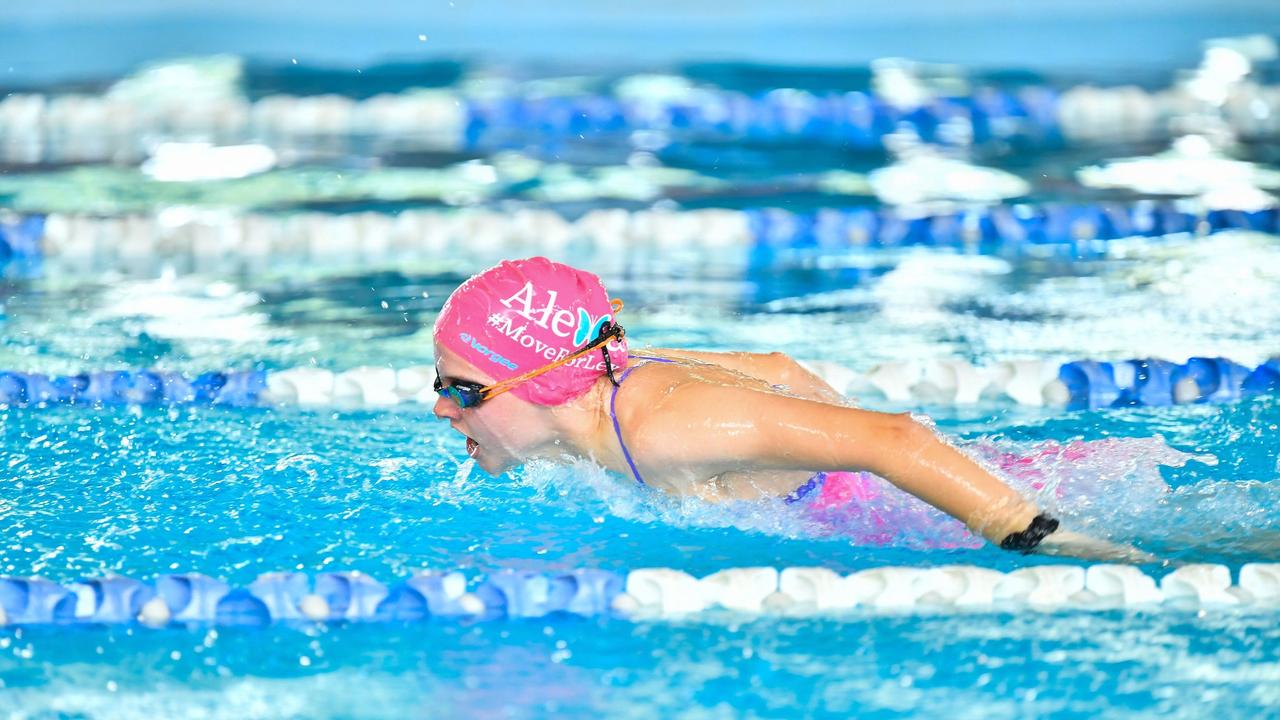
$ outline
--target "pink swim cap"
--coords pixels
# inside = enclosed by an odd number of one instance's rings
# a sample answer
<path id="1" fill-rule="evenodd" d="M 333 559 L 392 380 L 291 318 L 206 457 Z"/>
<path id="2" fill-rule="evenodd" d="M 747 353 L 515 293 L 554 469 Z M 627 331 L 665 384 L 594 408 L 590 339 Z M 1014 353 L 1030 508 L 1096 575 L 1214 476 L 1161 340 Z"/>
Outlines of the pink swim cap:
<path id="1" fill-rule="evenodd" d="M 602 324 L 613 321 L 613 309 L 600 277 L 542 257 L 502 262 L 462 283 L 447 299 L 434 326 L 434 340 L 501 381 L 520 375 L 566 356 L 597 338 Z M 542 405 L 560 405 L 586 392 L 606 370 L 601 350 L 595 350 L 516 386 L 511 391 L 523 400 Z M 606 346 L 615 370 L 623 370 L 627 362 L 626 341 L 610 341 Z"/>

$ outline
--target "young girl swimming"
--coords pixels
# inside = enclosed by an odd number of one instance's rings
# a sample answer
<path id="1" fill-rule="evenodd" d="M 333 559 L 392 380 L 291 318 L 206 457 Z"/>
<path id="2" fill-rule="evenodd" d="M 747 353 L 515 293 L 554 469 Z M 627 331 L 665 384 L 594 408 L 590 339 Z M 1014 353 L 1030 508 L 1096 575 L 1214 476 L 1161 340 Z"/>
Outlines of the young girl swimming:
<path id="1" fill-rule="evenodd" d="M 714 501 L 781 497 L 791 504 L 810 497 L 857 502 L 866 480 L 856 473 L 871 472 L 965 523 L 972 531 L 1005 549 L 1129 561 L 1152 559 L 1139 551 L 1068 531 L 1009 486 L 907 414 L 889 414 L 850 407 L 834 389 L 784 354 L 718 353 L 663 349 L 631 354 L 617 317 L 622 302 L 610 301 L 599 277 L 543 257 L 502 262 L 462 283 L 447 300 L 434 327 L 437 401 L 433 412 L 466 438 L 466 451 L 484 471 L 495 475 L 531 459 L 578 456 L 668 493 Z"/>

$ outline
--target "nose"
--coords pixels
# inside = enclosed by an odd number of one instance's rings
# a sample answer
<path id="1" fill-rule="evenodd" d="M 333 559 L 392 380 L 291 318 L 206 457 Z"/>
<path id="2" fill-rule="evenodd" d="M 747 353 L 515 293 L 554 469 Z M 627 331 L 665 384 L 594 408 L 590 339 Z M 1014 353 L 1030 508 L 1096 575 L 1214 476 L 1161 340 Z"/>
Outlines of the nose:
<path id="1" fill-rule="evenodd" d="M 440 419 L 454 419 L 459 417 L 460 409 L 457 404 L 450 398 L 443 396 L 437 396 L 432 411 L 435 416 Z"/>

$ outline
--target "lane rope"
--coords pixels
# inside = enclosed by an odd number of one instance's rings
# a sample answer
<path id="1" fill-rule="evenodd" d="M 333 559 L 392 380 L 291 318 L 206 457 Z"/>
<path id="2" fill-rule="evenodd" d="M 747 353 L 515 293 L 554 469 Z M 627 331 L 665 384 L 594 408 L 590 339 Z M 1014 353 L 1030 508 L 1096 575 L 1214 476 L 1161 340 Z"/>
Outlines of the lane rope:
<path id="1" fill-rule="evenodd" d="M 530 208 L 508 212 L 485 209 L 347 213 L 237 214 L 215 211 L 105 217 L 66 214 L 0 216 L 0 271 L 8 264 L 30 274 L 173 273 L 229 273 L 266 272 L 281 263 L 325 263 L 346 268 L 429 260 L 444 254 L 460 257 L 522 253 L 645 252 L 713 255 L 722 264 L 761 267 L 811 263 L 860 252 L 924 247 L 953 249 L 967 253 L 1065 260 L 1098 259 L 1132 241 L 1149 242 L 1201 236 L 1235 230 L 1280 234 L 1280 208 L 1254 210 L 1209 209 L 1193 200 L 1155 202 L 1019 205 L 980 207 L 916 216 L 895 208 L 830 208 L 804 214 L 773 208 L 745 210 L 709 209 L 683 211 L 598 209 L 571 220 L 552 210 Z"/>
<path id="2" fill-rule="evenodd" d="M 198 573 L 162 575 L 147 583 L 125 577 L 87 578 L 64 584 L 40 578 L 0 577 L 0 625 L 92 625 L 139 624 L 157 627 L 179 624 L 264 625 L 276 622 L 383 622 L 464 619 L 538 618 L 558 615 L 611 616 L 638 620 L 680 618 L 718 609 L 747 614 L 859 616 L 869 613 L 891 613 L 1133 608 L 1186 610 L 1242 608 L 1280 610 L 1280 564 L 1253 563 L 1242 566 L 1234 583 L 1229 567 L 1209 564 L 1185 565 L 1157 579 L 1127 565 L 1042 565 L 1003 572 L 975 566 L 881 567 L 843 575 L 822 567 L 757 567 L 728 569 L 700 578 L 669 568 L 637 569 L 624 574 L 592 569 L 550 574 L 504 570 L 471 580 L 459 572 L 422 572 L 388 586 L 360 572 L 333 572 L 311 576 L 295 572 L 268 572 L 240 588 Z"/>
<path id="3" fill-rule="evenodd" d="M 1280 393 L 1280 356 L 1251 367 L 1225 358 L 1193 357 L 1182 363 L 1153 359 L 1093 361 L 1014 360 L 976 366 L 961 360 L 886 362 L 863 373 L 828 361 L 801 361 L 802 365 L 843 394 L 858 397 L 879 397 L 891 402 L 958 406 L 992 401 L 1072 410 L 1231 402 L 1251 395 Z M 0 406 L 201 405 L 226 406 L 331 406 L 380 408 L 405 404 L 431 406 L 436 400 L 432 365 L 399 368 L 361 367 L 338 372 L 309 367 L 274 370 L 233 370 L 188 376 L 178 372 L 153 369 L 99 371 L 60 376 L 32 372 L 0 371 Z"/>

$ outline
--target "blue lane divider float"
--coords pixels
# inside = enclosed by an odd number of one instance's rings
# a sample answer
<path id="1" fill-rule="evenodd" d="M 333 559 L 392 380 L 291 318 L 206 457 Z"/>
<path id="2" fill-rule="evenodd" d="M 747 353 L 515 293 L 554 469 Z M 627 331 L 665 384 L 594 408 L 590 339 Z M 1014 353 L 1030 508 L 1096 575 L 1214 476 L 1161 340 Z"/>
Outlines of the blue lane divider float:
<path id="1" fill-rule="evenodd" d="M 28 215 L 6 219 L 0 217 L 0 270 L 9 265 L 20 267 L 36 266 L 41 258 L 41 242 L 44 232 L 45 217 L 41 215 Z"/>
<path id="2" fill-rule="evenodd" d="M 243 406 L 256 404 L 265 386 L 266 373 L 258 370 L 204 373 L 190 379 L 177 372 L 149 370 L 93 372 L 69 376 L 49 376 L 36 373 L 0 371 L 0 405 L 68 404 L 80 405 L 121 404 L 138 405 L 167 404 L 172 405 L 199 404 Z"/>
<path id="3" fill-rule="evenodd" d="M 139 621 L 145 624 L 208 623 L 231 625 L 259 625 L 281 621 L 392 621 L 421 620 L 431 617 L 540 617 L 562 612 L 589 616 L 609 614 L 613 599 L 623 592 L 624 576 L 600 570 L 580 570 L 551 577 L 531 572 L 501 571 L 469 588 L 467 578 L 459 573 L 421 573 L 389 587 L 359 572 L 325 573 L 314 578 L 295 572 L 266 573 L 244 588 L 199 574 L 162 575 L 150 584 L 120 577 L 81 580 L 64 586 L 39 578 L 0 578 L 0 624 L 45 624 L 72 623 L 115 624 Z"/>
<path id="4" fill-rule="evenodd" d="M 276 258 L 353 263 L 392 262 L 451 247 L 555 253 L 570 245 L 601 249 L 651 247 L 657 250 L 704 247 L 723 255 L 727 249 L 741 250 L 749 264 L 762 267 L 819 256 L 878 249 L 924 246 L 991 254 L 1049 256 L 1065 259 L 1104 257 L 1113 241 L 1135 238 L 1151 239 L 1241 230 L 1280 234 L 1280 210 L 1205 210 L 1194 203 L 1141 201 L 1133 203 L 1051 204 L 978 207 L 917 217 L 895 208 L 829 208 L 810 213 L 795 213 L 781 209 L 660 211 L 599 210 L 570 221 L 551 210 L 527 210 L 514 216 L 483 209 L 452 211 L 408 211 L 395 215 L 364 213 L 353 215 L 314 213 L 288 219 L 267 215 L 193 220 L 190 228 L 163 227 L 155 217 L 93 218 L 74 216 L 27 216 L 0 223 L 0 266 L 15 261 L 55 263 L 45 272 L 131 270 L 136 266 L 171 262 L 177 271 L 224 271 L 234 258 L 248 264 Z"/>
<path id="5" fill-rule="evenodd" d="M 916 107 L 904 108 L 875 95 L 857 91 L 819 95 L 788 89 L 774 90 L 758 96 L 721 92 L 698 91 L 684 98 L 659 101 L 582 95 L 532 98 L 512 97 L 467 101 L 464 139 L 469 147 L 526 142 L 531 136 L 544 142 L 650 130 L 703 139 L 828 142 L 864 149 L 879 148 L 888 134 L 910 127 L 924 142 L 957 145 L 984 144 L 995 140 L 1044 146 L 1062 145 L 1058 92 L 1045 87 L 1030 87 L 1012 92 L 988 88 L 967 96 L 935 97 Z"/>
<path id="6" fill-rule="evenodd" d="M 1280 389 L 1280 359 L 1272 359 L 1253 369 L 1223 358 L 1192 358 L 1182 365 L 1160 360 L 1135 360 L 1116 362 L 1079 361 L 1063 364 L 1058 379 L 1065 385 L 1070 397 L 1067 406 L 1072 409 L 1083 408 L 1153 406 L 1195 402 L 1204 403 L 1233 401 L 1246 394 L 1273 393 Z"/>
<path id="7" fill-rule="evenodd" d="M 1274 208 L 1256 211 L 1192 211 L 1173 203 L 1102 203 L 1082 205 L 1055 204 L 999 206 L 911 218 L 894 209 L 824 209 L 807 215 L 776 209 L 745 210 L 754 240 L 757 264 L 767 264 L 778 254 L 800 251 L 837 251 L 858 246 L 884 248 L 916 246 L 964 248 L 983 253 L 1003 254 L 1044 251 L 1063 257 L 1102 257 L 1109 242 L 1127 238 L 1150 238 L 1189 233 L 1211 233 L 1235 229 L 1272 233 L 1280 232 L 1280 213 Z"/>
<path id="8" fill-rule="evenodd" d="M 969 404 L 985 400 L 1010 400 L 1019 404 L 1080 409 L 1163 406 L 1192 403 L 1223 403 L 1258 394 L 1280 394 L 1280 356 L 1252 367 L 1223 358 L 1194 357 L 1181 364 L 1157 359 L 1061 362 L 1042 360 L 1005 361 L 979 367 L 960 360 L 886 362 L 861 373 L 834 363 L 819 361 L 802 363 L 842 393 L 860 397 L 876 395 L 902 403 Z M 177 372 L 151 370 L 95 372 L 71 376 L 53 376 L 0 370 L 0 406 L 101 405 L 339 406 L 376 408 L 407 404 L 429 405 L 435 402 L 433 366 L 415 366 L 399 369 L 364 367 L 337 373 L 317 368 L 208 372 L 190 379 Z"/>
<path id="9" fill-rule="evenodd" d="M 456 572 L 423 572 L 388 586 L 360 572 L 335 572 L 312 576 L 294 572 L 267 573 L 242 588 L 199 574 L 161 575 L 149 584 L 124 577 L 86 578 L 65 585 L 38 578 L 0 577 L 0 625 L 207 625 L 260 626 L 274 623 L 447 621 L 571 617 L 675 618 L 715 609 L 753 614 L 824 615 L 842 611 L 998 610 L 1071 608 L 1104 609 L 1127 607 L 1190 609 L 1241 606 L 1280 610 L 1280 564 L 1251 563 L 1241 567 L 1235 584 L 1227 566 L 1204 564 L 1182 566 L 1157 580 L 1134 567 L 1122 565 L 1041 565 L 1005 572 L 965 565 L 928 568 L 884 567 L 859 571 L 846 576 L 822 567 L 731 568 L 700 578 L 669 568 L 646 568 L 623 573 L 586 569 L 550 574 L 505 569 L 474 580 Z"/>

